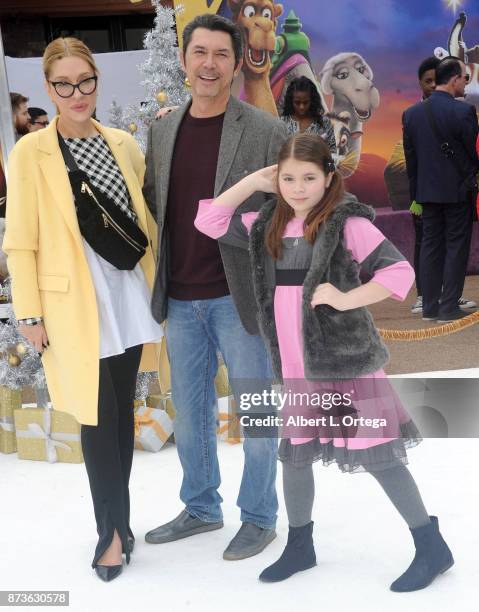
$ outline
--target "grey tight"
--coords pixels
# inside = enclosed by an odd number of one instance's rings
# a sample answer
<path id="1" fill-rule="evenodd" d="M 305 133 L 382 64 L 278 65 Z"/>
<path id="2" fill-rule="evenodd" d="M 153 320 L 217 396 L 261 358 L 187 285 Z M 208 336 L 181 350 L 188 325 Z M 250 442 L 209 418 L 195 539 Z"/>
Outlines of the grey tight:
<path id="1" fill-rule="evenodd" d="M 379 483 L 395 507 L 411 529 L 428 524 L 430 521 L 415 481 L 406 466 L 400 464 L 389 469 L 369 472 Z M 283 489 L 289 524 L 292 527 L 302 527 L 311 521 L 315 490 L 313 466 L 295 467 L 287 462 L 283 462 Z"/>

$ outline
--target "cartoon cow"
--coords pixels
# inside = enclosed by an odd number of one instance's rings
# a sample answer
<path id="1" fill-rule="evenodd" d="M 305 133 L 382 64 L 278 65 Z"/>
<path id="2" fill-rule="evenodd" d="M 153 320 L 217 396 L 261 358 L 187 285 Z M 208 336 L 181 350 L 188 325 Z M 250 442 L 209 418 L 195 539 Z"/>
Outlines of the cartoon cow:
<path id="1" fill-rule="evenodd" d="M 243 66 L 245 97 L 246 101 L 255 106 L 276 115 L 278 114 L 271 88 L 269 77 L 271 66 L 271 54 L 274 50 L 276 38 L 275 34 L 278 17 L 283 13 L 283 5 L 274 3 L 274 0 L 227 0 L 233 15 L 233 20 L 240 28 L 243 34 L 244 44 L 244 51 Z"/>
<path id="2" fill-rule="evenodd" d="M 342 174 L 346 177 L 351 175 L 356 169 L 360 159 L 363 131 L 363 124 L 369 120 L 374 109 L 379 106 L 380 98 L 379 93 L 373 82 L 373 73 L 371 68 L 360 54 L 353 52 L 342 52 L 328 59 L 320 73 L 320 80 L 321 88 L 324 94 L 333 96 L 331 115 L 334 126 L 335 122 L 334 115 L 340 116 L 347 112 L 349 116 L 348 129 L 350 133 L 348 144 L 344 149 L 349 164 L 343 168 Z"/>

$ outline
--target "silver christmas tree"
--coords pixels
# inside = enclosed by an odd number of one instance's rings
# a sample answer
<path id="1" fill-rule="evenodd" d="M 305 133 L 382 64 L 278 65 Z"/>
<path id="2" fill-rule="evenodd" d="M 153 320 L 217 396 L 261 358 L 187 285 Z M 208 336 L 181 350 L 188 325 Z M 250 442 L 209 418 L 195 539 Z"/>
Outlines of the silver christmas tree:
<path id="1" fill-rule="evenodd" d="M 110 115 L 109 119 L 110 125 L 123 130 L 127 130 L 127 126 L 124 122 L 124 114 L 123 110 L 121 106 L 117 104 L 116 100 L 113 100 L 109 110 L 109 115 Z"/>
<path id="2" fill-rule="evenodd" d="M 44 372 L 39 355 L 31 344 L 19 334 L 17 322 L 10 304 L 9 305 L 9 317 L 6 323 L 0 323 L 0 384 L 14 389 L 20 389 L 26 386 L 32 386 L 39 390 L 45 389 L 46 383 Z M 10 302 L 10 282 L 8 278 L 0 287 L 0 295 L 5 296 Z"/>
<path id="3" fill-rule="evenodd" d="M 126 129 L 134 135 L 144 152 L 146 148 L 148 128 L 159 110 L 164 107 L 180 105 L 186 101 L 188 94 L 185 84 L 185 76 L 181 67 L 175 29 L 175 15 L 182 10 L 181 6 L 174 9 L 162 6 L 160 0 L 150 0 L 156 11 L 154 28 L 146 34 L 144 41 L 144 47 L 149 53 L 147 59 L 138 67 L 144 78 L 141 82 L 146 91 L 146 98 L 139 106 L 129 105 L 123 110 L 115 101 L 110 108 L 110 125 L 122 129 Z"/>

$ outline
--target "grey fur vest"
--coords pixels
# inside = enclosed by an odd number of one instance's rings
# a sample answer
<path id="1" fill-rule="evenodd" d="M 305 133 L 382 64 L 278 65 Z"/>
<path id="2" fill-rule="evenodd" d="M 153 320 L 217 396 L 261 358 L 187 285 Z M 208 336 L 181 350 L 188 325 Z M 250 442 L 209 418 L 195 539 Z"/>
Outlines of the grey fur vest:
<path id="1" fill-rule="evenodd" d="M 311 265 L 304 282 L 302 305 L 305 378 L 312 380 L 316 379 L 329 380 L 353 378 L 379 370 L 389 360 L 389 354 L 376 329 L 371 315 L 365 306 L 343 312 L 326 305 L 321 305 L 313 309 L 310 303 L 315 289 L 320 283 L 329 282 L 342 291 L 348 291 L 361 285 L 359 277 L 359 267 L 343 244 L 343 230 L 346 219 L 353 216 L 364 217 L 372 221 L 375 213 L 372 208 L 360 203 L 349 193 L 337 206 L 326 222 L 321 226 L 313 248 Z M 282 368 L 274 315 L 275 262 L 268 253 L 265 244 L 265 235 L 276 203 L 275 199 L 264 204 L 250 234 L 250 255 L 252 264 L 254 289 L 258 307 L 258 320 L 261 332 L 270 351 L 275 376 L 282 381 Z"/>

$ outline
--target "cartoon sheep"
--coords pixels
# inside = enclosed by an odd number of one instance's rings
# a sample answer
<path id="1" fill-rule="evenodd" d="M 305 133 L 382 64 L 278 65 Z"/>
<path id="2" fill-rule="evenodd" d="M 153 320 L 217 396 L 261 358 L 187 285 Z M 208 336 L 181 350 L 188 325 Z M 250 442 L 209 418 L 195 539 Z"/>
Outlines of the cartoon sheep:
<path id="1" fill-rule="evenodd" d="M 348 127 L 350 133 L 348 144 L 344 149 L 347 156 L 354 161 L 348 165 L 345 176 L 350 176 L 358 166 L 360 157 L 363 132 L 363 123 L 369 120 L 374 109 L 379 106 L 380 98 L 379 93 L 373 82 L 373 70 L 360 54 L 353 52 L 342 52 L 328 59 L 320 72 L 320 84 L 324 95 L 333 95 L 332 109 L 331 113 L 334 126 L 334 116 L 350 116 Z"/>

